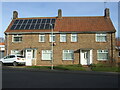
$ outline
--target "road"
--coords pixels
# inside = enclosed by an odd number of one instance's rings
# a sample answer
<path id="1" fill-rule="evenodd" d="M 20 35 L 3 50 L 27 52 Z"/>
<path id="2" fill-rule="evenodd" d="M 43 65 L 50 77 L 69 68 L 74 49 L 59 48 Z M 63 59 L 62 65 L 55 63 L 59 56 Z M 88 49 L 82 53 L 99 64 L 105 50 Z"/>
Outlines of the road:
<path id="1" fill-rule="evenodd" d="M 101 72 L 81 71 L 60 71 L 52 70 L 54 71 L 49 70 L 45 70 L 31 69 L 18 68 L 8 67 L 3 67 L 2 76 L 3 76 L 2 81 L 3 88 L 118 88 L 118 74 L 116 73 L 109 73 Z"/>

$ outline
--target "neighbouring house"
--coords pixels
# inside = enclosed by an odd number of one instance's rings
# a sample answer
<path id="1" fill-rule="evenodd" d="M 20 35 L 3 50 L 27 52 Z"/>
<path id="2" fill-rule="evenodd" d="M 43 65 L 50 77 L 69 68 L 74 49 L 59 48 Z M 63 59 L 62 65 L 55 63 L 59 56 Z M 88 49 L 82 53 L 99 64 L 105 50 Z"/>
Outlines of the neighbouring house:
<path id="1" fill-rule="evenodd" d="M 5 43 L 4 42 L 0 42 L 0 58 L 3 58 L 4 57 L 5 47 Z"/>
<path id="2" fill-rule="evenodd" d="M 114 27 L 110 18 L 110 12 L 108 8 L 107 7 L 104 11 L 104 15 L 102 16 L 86 16 L 80 17 L 72 16 L 66 17 L 62 16 L 62 11 L 60 8 L 58 11 L 58 16 L 54 17 L 42 17 L 22 18 L 18 18 L 18 12 L 16 11 L 13 12 L 13 19 L 8 27 L 5 32 L 6 46 L 6 55 L 11 54 L 21 54 L 25 56 L 26 60 L 26 65 L 51 65 L 51 63 L 54 65 L 58 65 L 77 64 L 86 65 L 95 64 L 101 62 L 105 63 L 108 62 L 113 63 L 115 60 L 115 33 L 116 31 Z"/>
<path id="3" fill-rule="evenodd" d="M 116 42 L 116 62 L 119 63 L 120 63 L 120 41 L 118 39 Z"/>

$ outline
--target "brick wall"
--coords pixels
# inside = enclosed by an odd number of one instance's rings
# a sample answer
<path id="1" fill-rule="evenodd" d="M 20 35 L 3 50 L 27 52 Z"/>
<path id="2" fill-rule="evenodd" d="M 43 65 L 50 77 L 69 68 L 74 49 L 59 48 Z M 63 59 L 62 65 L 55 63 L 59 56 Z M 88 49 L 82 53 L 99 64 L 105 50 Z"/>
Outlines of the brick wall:
<path id="1" fill-rule="evenodd" d="M 98 63 L 99 61 L 97 59 L 97 50 L 100 49 L 104 49 L 102 50 L 106 49 L 109 50 L 109 60 L 114 59 L 115 59 L 115 33 L 113 33 L 111 37 L 111 34 L 107 34 L 107 42 L 96 42 L 95 38 L 95 34 L 78 34 L 78 42 L 71 42 L 71 34 L 67 34 L 67 42 L 60 42 L 60 34 L 55 34 L 56 36 L 56 46 L 54 46 L 54 65 L 67 64 L 79 64 L 80 62 L 80 49 L 93 49 L 93 63 Z M 23 41 L 19 43 L 16 43 L 12 42 L 12 35 L 9 35 L 7 41 L 8 52 L 10 55 L 11 51 L 12 50 L 16 50 L 14 49 L 22 50 L 26 48 L 37 48 L 37 56 L 36 54 L 37 65 L 48 65 L 52 64 L 50 62 L 52 61 L 47 61 L 41 60 L 42 50 L 50 50 L 51 48 L 51 43 L 49 41 L 49 34 L 44 34 L 46 35 L 45 38 L 45 42 L 39 42 L 39 34 L 24 34 L 22 35 L 23 37 Z M 73 50 L 75 51 L 74 56 L 74 61 L 70 60 L 68 61 L 62 60 L 62 54 L 63 50 Z M 111 45 L 111 41 L 112 39 L 112 43 Z M 113 48 L 110 47 L 113 46 Z M 33 64 L 35 62 L 34 60 Z M 113 57 L 112 55 L 113 53 Z"/>

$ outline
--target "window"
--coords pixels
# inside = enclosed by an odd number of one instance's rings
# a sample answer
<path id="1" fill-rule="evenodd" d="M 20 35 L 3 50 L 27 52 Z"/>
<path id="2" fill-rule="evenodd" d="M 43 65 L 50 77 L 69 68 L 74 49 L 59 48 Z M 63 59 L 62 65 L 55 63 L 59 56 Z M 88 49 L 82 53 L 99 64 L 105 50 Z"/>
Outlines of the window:
<path id="1" fill-rule="evenodd" d="M 107 40 L 106 34 L 96 34 L 96 41 L 99 42 L 106 42 Z"/>
<path id="2" fill-rule="evenodd" d="M 72 50 L 63 50 L 63 60 L 73 60 L 74 58 L 74 51 Z"/>
<path id="3" fill-rule="evenodd" d="M 42 50 L 42 60 L 51 60 L 52 55 L 52 51 L 50 50 Z"/>
<path id="4" fill-rule="evenodd" d="M 100 60 L 108 60 L 108 50 L 97 50 L 97 59 Z"/>
<path id="5" fill-rule="evenodd" d="M 22 35 L 13 35 L 12 42 L 21 42 L 22 40 Z"/>
<path id="6" fill-rule="evenodd" d="M 9 58 L 15 58 L 15 55 L 10 55 Z"/>
<path id="7" fill-rule="evenodd" d="M 34 48 L 33 52 L 33 56 L 31 57 L 35 58 L 36 56 L 36 50 Z"/>
<path id="8" fill-rule="evenodd" d="M 21 54 L 21 51 L 19 50 L 11 50 L 11 54 Z"/>
<path id="9" fill-rule="evenodd" d="M 60 42 L 66 42 L 66 34 L 60 34 Z"/>
<path id="10" fill-rule="evenodd" d="M 118 53 L 118 57 L 120 57 L 120 50 Z"/>
<path id="11" fill-rule="evenodd" d="M 45 42 L 45 35 L 44 34 L 40 34 L 39 37 L 39 42 Z"/>
<path id="12" fill-rule="evenodd" d="M 71 34 L 71 42 L 77 42 L 77 34 Z"/>
<path id="13" fill-rule="evenodd" d="M 53 34 L 52 36 L 50 33 L 50 40 L 49 38 L 50 42 L 55 42 L 55 35 Z"/>

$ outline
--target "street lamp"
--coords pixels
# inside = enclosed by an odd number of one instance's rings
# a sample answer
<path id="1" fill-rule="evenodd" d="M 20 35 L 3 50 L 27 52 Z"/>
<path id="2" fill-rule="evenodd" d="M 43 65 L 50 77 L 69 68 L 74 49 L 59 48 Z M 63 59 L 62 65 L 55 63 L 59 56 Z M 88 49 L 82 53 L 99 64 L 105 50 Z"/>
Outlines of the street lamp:
<path id="1" fill-rule="evenodd" d="M 51 55 L 52 53 L 51 58 L 51 70 L 53 70 L 53 26 L 54 25 L 50 24 L 51 30 L 51 34 L 52 38 L 51 36 L 51 41 L 52 45 L 51 43 L 51 50 L 52 52 Z"/>

